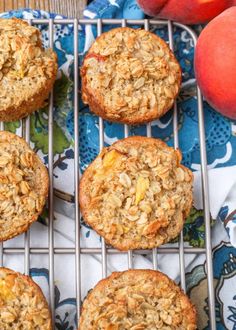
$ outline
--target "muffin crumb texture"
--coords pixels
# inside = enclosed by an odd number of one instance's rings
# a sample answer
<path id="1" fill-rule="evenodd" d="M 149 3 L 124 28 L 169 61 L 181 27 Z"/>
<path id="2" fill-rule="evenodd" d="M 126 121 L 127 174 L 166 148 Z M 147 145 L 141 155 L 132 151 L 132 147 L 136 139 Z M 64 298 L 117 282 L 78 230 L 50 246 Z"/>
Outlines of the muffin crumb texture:
<path id="1" fill-rule="evenodd" d="M 0 330 L 52 330 L 51 321 L 51 317 L 47 302 L 41 290 L 38 286 L 30 277 L 22 275 L 6 268 L 0 268 Z"/>
<path id="2" fill-rule="evenodd" d="M 41 42 L 40 33 L 38 29 L 30 25 L 26 22 L 22 20 L 14 18 L 10 19 L 1 19 L 0 20 L 0 109 L 0 121 L 12 121 L 24 117 L 34 111 L 45 105 L 45 100 L 53 86 L 56 77 L 57 69 L 57 55 L 50 49 L 43 49 Z"/>
<path id="3" fill-rule="evenodd" d="M 104 148 L 100 154 L 84 173 L 80 185 L 80 203 L 83 216 L 86 222 L 105 239 L 107 243 L 121 250 L 138 249 L 149 249 L 167 242 L 176 237 L 180 232 L 192 206 L 192 184 L 193 176 L 191 171 L 180 164 L 181 158 L 181 153 L 157 139 L 135 136 L 118 141 L 108 148 Z"/>
<path id="4" fill-rule="evenodd" d="M 31 149 L 23 139 L 11 133 L 2 131 L 0 134 L 0 240 L 3 241 L 15 236 L 27 230 L 30 224 L 37 219 L 45 204 L 48 192 L 48 175 L 47 170 L 39 158 Z"/>
<path id="5" fill-rule="evenodd" d="M 116 28 L 99 36 L 89 50 L 84 62 L 81 72 L 82 76 L 82 94 L 84 102 L 89 104 L 91 111 L 100 116 L 108 120 L 132 124 L 147 122 L 160 117 L 166 113 L 172 106 L 180 88 L 181 80 L 181 69 L 175 57 L 164 40 L 152 33 L 141 29 L 132 29 L 127 28 Z"/>
<path id="6" fill-rule="evenodd" d="M 157 271 L 145 270 L 130 270 L 125 272 L 114 273 L 109 277 L 99 282 L 94 289 L 90 292 L 83 305 L 79 330 L 153 330 L 157 329 L 166 330 L 196 330 L 196 312 L 188 297 L 184 294 L 176 284 L 165 275 Z"/>

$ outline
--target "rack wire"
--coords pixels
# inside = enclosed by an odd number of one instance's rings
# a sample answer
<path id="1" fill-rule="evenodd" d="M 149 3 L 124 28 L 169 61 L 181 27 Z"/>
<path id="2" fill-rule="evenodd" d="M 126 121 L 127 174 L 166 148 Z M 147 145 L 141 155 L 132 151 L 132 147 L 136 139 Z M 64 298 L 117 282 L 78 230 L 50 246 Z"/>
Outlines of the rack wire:
<path id="1" fill-rule="evenodd" d="M 104 26 L 111 24 L 117 26 L 137 25 L 147 30 L 151 27 L 165 26 L 168 32 L 169 46 L 174 52 L 173 25 L 186 32 L 191 39 L 195 48 L 197 41 L 197 36 L 190 28 L 179 23 L 172 23 L 171 21 L 155 20 L 96 19 L 31 19 L 28 24 L 37 25 L 41 24 L 48 25 L 49 33 L 49 46 L 53 48 L 54 28 L 54 24 L 60 24 L 73 26 L 74 40 L 74 133 L 74 180 L 75 202 L 75 243 L 73 248 L 55 248 L 54 243 L 54 233 L 53 218 L 54 214 L 53 191 L 54 184 L 53 175 L 53 91 L 50 95 L 48 125 L 48 166 L 50 182 L 50 188 L 48 201 L 49 207 L 48 248 L 34 248 L 30 246 L 30 230 L 24 234 L 24 247 L 17 248 L 6 247 L 0 242 L 0 266 L 3 266 L 3 255 L 24 254 L 24 273 L 29 274 L 31 255 L 48 255 L 49 267 L 49 300 L 53 319 L 55 319 L 55 310 L 54 255 L 73 255 L 75 262 L 75 274 L 71 275 L 75 277 L 76 288 L 75 292 L 77 307 L 77 318 L 79 319 L 81 304 L 81 287 L 84 285 L 81 282 L 81 255 L 101 255 L 102 273 L 103 278 L 107 276 L 107 256 L 112 255 L 125 253 L 106 246 L 104 239 L 101 240 L 101 248 L 82 248 L 80 242 L 80 213 L 78 199 L 79 201 L 79 169 L 80 165 L 79 148 L 79 107 L 78 78 L 79 74 L 78 49 L 80 40 L 78 38 L 78 26 L 93 25 L 97 28 L 97 35 L 101 34 Z M 208 286 L 208 298 L 210 329 L 216 330 L 215 303 L 213 280 L 212 253 L 209 201 L 208 179 L 207 172 L 207 158 L 206 151 L 203 106 L 201 92 L 196 85 L 196 95 L 198 102 L 199 136 L 200 142 L 201 166 L 202 190 L 202 199 L 204 208 L 205 234 L 206 239 L 204 248 L 199 248 L 185 247 L 183 240 L 183 233 L 180 235 L 178 247 L 169 247 L 164 246 L 150 250 L 143 250 L 129 251 L 127 254 L 127 268 L 133 268 L 133 255 L 152 255 L 153 269 L 158 269 L 157 254 L 179 254 L 179 270 L 182 289 L 186 291 L 185 270 L 185 254 L 202 254 L 206 256 L 206 263 Z M 175 102 L 173 116 L 173 125 L 174 147 L 178 148 L 179 143 L 178 138 L 178 126 L 177 105 Z M 21 134 L 29 143 L 30 139 L 30 117 L 21 121 Z M 99 140 L 98 142 L 100 150 L 104 147 L 104 121 L 99 117 Z M 146 132 L 148 137 L 152 135 L 152 129 L 151 124 L 147 124 Z M 129 134 L 129 127 L 124 124 L 124 135 L 126 138 Z M 4 129 L 3 123 L 0 123 L 0 130 Z"/>

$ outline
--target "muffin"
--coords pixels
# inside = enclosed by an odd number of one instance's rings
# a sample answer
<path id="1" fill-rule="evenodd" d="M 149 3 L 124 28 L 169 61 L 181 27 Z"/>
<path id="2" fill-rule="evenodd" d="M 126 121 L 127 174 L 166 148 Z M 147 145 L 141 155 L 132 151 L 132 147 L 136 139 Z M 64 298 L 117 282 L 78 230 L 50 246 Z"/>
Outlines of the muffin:
<path id="1" fill-rule="evenodd" d="M 111 30 L 98 37 L 87 53 L 81 70 L 82 82 L 82 96 L 84 103 L 89 105 L 91 111 L 103 118 L 112 121 L 130 124 L 137 124 L 149 122 L 162 116 L 172 107 L 175 99 L 179 93 L 181 82 L 181 69 L 175 57 L 164 40 L 152 33 L 141 29 L 134 29 L 125 27 Z"/>
<path id="2" fill-rule="evenodd" d="M 6 268 L 0 268 L 0 329 L 3 330 L 22 329 L 27 330 L 51 330 L 52 328 L 51 316 L 47 302 L 39 286 L 28 276 L 23 275 Z"/>
<path id="3" fill-rule="evenodd" d="M 40 31 L 22 20 L 14 18 L 8 19 L 1 18 L 0 21 L 0 108 L 0 121 L 13 121 L 22 118 L 44 106 L 45 102 L 54 83 L 57 72 L 57 55 L 50 49 L 45 49 L 42 47 Z"/>
<path id="4" fill-rule="evenodd" d="M 174 282 L 165 275 L 157 271 L 147 270 L 129 270 L 124 272 L 115 272 L 109 277 L 99 282 L 86 298 L 83 304 L 79 330 L 126 330 L 151 330 L 155 329 L 170 330 L 175 330 L 179 329 L 186 330 L 196 330 L 196 312 L 194 307 L 188 298 Z"/>
<path id="5" fill-rule="evenodd" d="M 9 132 L 2 131 L 0 134 L 0 242 L 11 238 L 26 231 L 32 222 L 36 221 L 39 215 L 42 211 L 45 204 L 48 193 L 49 180 L 47 170 L 38 156 L 34 153 L 26 142 L 21 138 L 16 135 Z"/>
<path id="6" fill-rule="evenodd" d="M 81 179 L 79 200 L 84 220 L 100 235 L 104 237 L 106 242 L 119 250 L 140 249 L 148 249 L 156 247 L 173 239 L 179 234 L 183 227 L 184 221 L 190 211 L 192 204 L 192 186 L 193 176 L 191 171 L 180 164 L 182 154 L 158 139 L 137 136 L 133 136 L 116 142 L 111 146 L 104 149 L 85 171 Z"/>

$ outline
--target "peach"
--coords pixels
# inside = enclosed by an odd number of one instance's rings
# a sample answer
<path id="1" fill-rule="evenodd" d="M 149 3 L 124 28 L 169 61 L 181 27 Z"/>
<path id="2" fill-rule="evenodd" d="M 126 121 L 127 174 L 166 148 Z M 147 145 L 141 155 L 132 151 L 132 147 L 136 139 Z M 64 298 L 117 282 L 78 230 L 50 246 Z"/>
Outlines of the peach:
<path id="1" fill-rule="evenodd" d="M 149 15 L 150 16 L 157 16 L 158 14 L 165 5 L 167 1 L 167 0 L 147 0 L 137 0 L 137 1 L 139 5 L 145 13 Z"/>
<path id="2" fill-rule="evenodd" d="M 195 74 L 200 88 L 205 98 L 211 106 L 224 115 L 232 119 L 236 119 L 236 6 L 235 6 L 228 9 L 210 22 L 201 33 L 197 44 L 195 56 Z"/>
<path id="3" fill-rule="evenodd" d="M 192 24 L 203 23 L 212 19 L 218 15 L 226 9 L 236 4 L 236 0 L 178 0 L 136 0 L 145 13 L 151 16 L 155 16 L 180 22 L 186 24 Z"/>

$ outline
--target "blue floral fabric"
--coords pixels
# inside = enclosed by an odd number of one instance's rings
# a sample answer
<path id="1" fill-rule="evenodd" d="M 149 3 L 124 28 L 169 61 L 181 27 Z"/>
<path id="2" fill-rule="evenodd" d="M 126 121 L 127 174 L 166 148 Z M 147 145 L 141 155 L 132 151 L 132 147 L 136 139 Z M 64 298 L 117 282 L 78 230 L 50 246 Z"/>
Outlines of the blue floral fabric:
<path id="1" fill-rule="evenodd" d="M 204 104 L 204 110 L 206 130 L 206 140 L 209 168 L 230 166 L 236 164 L 236 129 L 235 122 L 229 120 L 213 110 L 205 101 Z M 183 160 L 184 164 L 193 169 L 191 170 L 199 169 L 200 160 L 198 130 L 197 102 L 193 90 L 187 90 L 180 95 L 178 107 L 179 107 L 179 131 L 180 147 L 183 153 Z M 85 17 L 118 18 L 122 18 L 139 19 L 144 17 L 144 15 L 137 5 L 135 0 L 98 0 L 92 2 L 88 7 L 85 13 Z M 179 29 L 175 28 L 174 40 L 175 44 L 175 53 L 181 65 L 183 72 L 183 81 L 186 82 L 194 77 L 193 62 L 194 50 L 191 39 L 187 34 Z M 173 130 L 171 113 L 168 114 L 153 124 L 152 132 L 154 137 L 159 137 L 166 141 L 168 144 L 173 145 Z M 110 124 L 107 129 L 108 137 L 113 138 L 119 132 L 118 138 L 122 138 L 122 133 L 118 128 L 117 124 Z M 131 134 L 138 135 L 145 135 L 145 127 L 135 127 L 131 129 Z M 159 28 L 154 31 L 165 40 L 168 38 L 167 29 Z M 95 154 L 97 150 L 94 145 Z"/>
<path id="2" fill-rule="evenodd" d="M 204 101 L 204 108 L 206 132 L 206 140 L 209 168 L 222 167 L 236 165 L 236 123 L 224 117 L 215 111 Z M 187 89 L 180 95 L 178 105 L 180 147 L 183 154 L 183 163 L 193 170 L 199 169 L 200 160 L 198 130 L 197 102 L 195 96 L 195 91 L 192 89 Z M 83 106 L 81 102 L 80 126 L 84 134 L 80 134 L 80 139 L 81 151 L 83 155 L 82 170 L 96 156 L 99 150 L 98 143 L 98 118 L 90 113 L 88 107 Z M 143 14 L 137 6 L 135 1 L 111 0 L 109 1 L 99 0 L 91 3 L 86 11 L 87 16 L 98 17 L 108 17 L 110 18 L 119 17 L 143 18 Z M 174 36 L 176 55 L 180 63 L 183 70 L 183 81 L 186 82 L 194 78 L 193 65 L 194 50 L 191 39 L 185 32 L 175 28 L 175 32 Z M 73 55 L 73 28 L 60 25 L 57 25 L 55 36 L 55 49 L 58 55 L 59 66 L 61 67 L 67 62 L 67 73 L 72 83 L 73 73 L 73 61 L 68 62 L 69 57 Z M 55 113 L 56 120 L 69 140 L 73 138 L 73 90 L 72 85 L 67 100 L 62 109 Z M 169 145 L 173 145 L 173 130 L 172 113 L 170 112 L 162 118 L 152 124 L 152 133 L 154 137 L 158 137 L 166 141 Z M 114 123 L 105 123 L 106 142 L 109 144 L 114 138 L 123 138 L 123 130 L 121 125 Z M 84 51 L 86 34 L 84 30 L 79 32 L 80 46 L 80 63 L 82 63 Z M 130 129 L 130 135 L 145 135 L 146 131 L 145 126 L 137 126 Z M 161 37 L 167 40 L 167 30 L 163 28 L 156 28 L 154 32 L 158 33 Z M 45 12 L 33 11 L 34 17 L 48 17 L 49 14 Z M 22 17 L 22 12 L 12 12 L 5 14 L 8 17 L 15 16 Z M 41 26 L 46 36 L 47 31 L 46 27 Z M 91 33 L 96 37 L 96 32 L 94 28 Z M 49 15 L 53 18 L 57 16 L 54 14 Z"/>
<path id="3" fill-rule="evenodd" d="M 68 164 L 74 157 L 73 145 L 74 137 L 73 79 L 74 75 L 73 48 L 73 26 L 56 24 L 54 31 L 54 48 L 58 55 L 59 71 L 54 93 L 55 98 L 54 121 L 54 129 L 55 179 L 63 178 L 70 169 Z M 216 286 L 217 329 L 236 329 L 236 298 L 229 291 L 229 287 L 235 285 L 236 273 L 236 251 L 226 243 L 222 241 L 215 246 L 214 254 L 214 279 Z M 236 165 L 236 122 L 231 121 L 213 110 L 205 101 L 204 108 L 206 135 L 206 142 L 209 168 L 218 168 Z M 179 144 L 183 154 L 183 163 L 194 171 L 200 169 L 200 160 L 198 128 L 197 99 L 194 88 L 183 89 L 179 97 L 178 102 Z M 81 171 L 83 171 L 99 152 L 99 132 L 98 117 L 92 114 L 80 99 L 80 114 L 79 118 Z M 144 17 L 143 13 L 138 7 L 134 0 L 94 0 L 88 6 L 84 14 L 89 18 L 99 17 L 104 18 L 120 18 L 139 19 Z M 203 262 L 192 268 L 187 279 L 188 291 L 193 301 L 196 297 L 196 290 L 202 293 L 200 329 L 210 329 L 207 306 L 207 287 L 206 268 Z M 174 28 L 175 53 L 183 70 L 183 82 L 187 83 L 194 79 L 193 64 L 194 49 L 191 39 L 186 32 L 178 28 Z M 60 330 L 76 330 L 75 313 L 75 298 L 66 296 L 56 286 L 56 327 Z M 46 163 L 48 162 L 47 135 L 47 108 L 31 115 L 31 139 L 35 148 L 40 154 Z M 204 227 L 202 211 L 193 209 L 184 230 L 185 238 L 193 245 L 200 246 L 204 245 Z M 173 145 L 173 121 L 171 111 L 162 118 L 152 123 L 152 135 L 166 141 L 169 145 Z M 97 36 L 95 27 L 86 30 L 83 25 L 79 31 L 79 60 L 81 64 L 89 43 Z M 36 18 L 61 18 L 61 16 L 41 11 L 26 10 L 12 11 L 0 15 L 1 17 Z M 104 121 L 105 144 L 109 145 L 117 139 L 124 137 L 123 125 Z M 235 214 L 227 201 L 218 216 L 223 220 L 228 219 L 231 223 L 235 223 Z M 41 277 L 48 280 L 48 269 L 35 268 L 30 270 L 33 277 Z M 146 126 L 132 126 L 130 130 L 130 135 L 146 135 Z M 168 39 L 167 30 L 163 27 L 152 27 L 152 31 L 166 40 Z M 42 33 L 45 46 L 48 46 L 48 28 L 45 24 L 39 26 Z M 15 133 L 21 124 L 18 122 L 6 125 L 8 129 Z M 89 228 L 85 235 L 89 238 Z M 46 217 L 42 215 L 42 223 Z M 197 31 L 201 28 L 196 26 Z M 71 198 L 73 202 L 73 191 Z"/>

